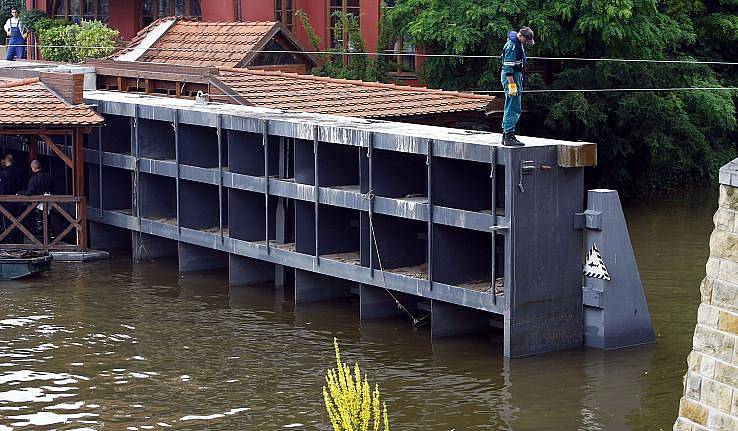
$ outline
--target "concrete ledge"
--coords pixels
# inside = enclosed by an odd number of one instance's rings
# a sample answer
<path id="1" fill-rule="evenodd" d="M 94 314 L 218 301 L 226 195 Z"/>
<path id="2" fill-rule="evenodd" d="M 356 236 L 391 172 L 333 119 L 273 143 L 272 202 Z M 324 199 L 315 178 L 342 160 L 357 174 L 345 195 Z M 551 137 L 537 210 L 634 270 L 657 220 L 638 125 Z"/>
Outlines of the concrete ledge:
<path id="1" fill-rule="evenodd" d="M 719 183 L 723 185 L 738 187 L 738 157 L 720 168 L 719 173 Z"/>
<path id="2" fill-rule="evenodd" d="M 109 258 L 109 254 L 107 251 L 95 250 L 89 250 L 85 252 L 71 251 L 53 251 L 49 253 L 53 256 L 54 261 L 61 262 L 84 262 Z"/>

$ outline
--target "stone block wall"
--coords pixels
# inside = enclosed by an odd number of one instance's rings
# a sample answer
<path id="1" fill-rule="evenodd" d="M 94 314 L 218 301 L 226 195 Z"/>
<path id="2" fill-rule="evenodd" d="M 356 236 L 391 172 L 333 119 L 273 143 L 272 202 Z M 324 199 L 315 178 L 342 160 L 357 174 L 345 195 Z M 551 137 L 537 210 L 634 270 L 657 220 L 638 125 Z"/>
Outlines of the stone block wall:
<path id="1" fill-rule="evenodd" d="M 715 228 L 710 239 L 710 256 L 706 266 L 706 276 L 700 285 L 701 299 L 693 341 L 693 349 L 688 358 L 688 370 L 684 378 L 684 393 L 679 405 L 679 415 L 674 426 L 674 431 L 697 431 L 701 430 L 738 431 L 738 235 L 738 158 L 721 169 L 719 207 L 713 218 Z"/>

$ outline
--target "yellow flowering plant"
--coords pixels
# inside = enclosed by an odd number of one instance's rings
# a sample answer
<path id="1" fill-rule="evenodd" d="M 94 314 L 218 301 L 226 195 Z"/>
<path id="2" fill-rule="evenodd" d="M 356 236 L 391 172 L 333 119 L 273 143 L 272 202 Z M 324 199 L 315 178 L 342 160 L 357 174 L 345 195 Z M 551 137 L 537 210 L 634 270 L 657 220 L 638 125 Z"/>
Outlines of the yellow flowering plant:
<path id="1" fill-rule="evenodd" d="M 354 371 L 352 376 L 351 367 L 341 361 L 339 346 L 336 338 L 334 338 L 334 345 L 337 368 L 327 370 L 326 381 L 326 386 L 323 386 L 323 396 L 329 418 L 334 431 L 379 431 L 383 425 L 383 431 L 389 431 L 388 417 L 386 404 L 380 401 L 379 386 L 375 385 L 373 391 L 370 386 L 366 375 L 362 375 L 358 363 L 354 365 Z"/>

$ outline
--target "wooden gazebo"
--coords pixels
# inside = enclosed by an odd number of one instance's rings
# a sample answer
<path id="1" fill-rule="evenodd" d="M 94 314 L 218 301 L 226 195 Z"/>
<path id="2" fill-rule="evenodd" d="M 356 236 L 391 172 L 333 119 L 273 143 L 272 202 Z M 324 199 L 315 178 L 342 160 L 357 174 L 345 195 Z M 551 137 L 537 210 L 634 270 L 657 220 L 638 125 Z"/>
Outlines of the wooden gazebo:
<path id="1" fill-rule="evenodd" d="M 102 125 L 104 119 L 83 103 L 83 74 L 51 73 L 42 72 L 39 77 L 24 79 L 0 79 L 0 137 L 19 136 L 31 138 L 23 149 L 28 155 L 27 169 L 39 152 L 39 145 L 44 146 L 61 159 L 71 171 L 72 185 L 71 195 L 41 195 L 33 196 L 11 195 L 0 195 L 0 213 L 5 220 L 0 238 L 2 248 L 19 248 L 45 250 L 70 250 L 87 251 L 87 214 L 84 193 L 84 165 L 83 150 L 84 134 L 90 133 L 93 127 Z M 29 217 L 35 209 L 40 209 L 43 223 L 43 234 L 30 232 L 28 225 Z M 50 212 L 55 212 L 68 224 L 59 230 L 55 238 L 50 237 Z M 15 229 L 22 233 L 23 240 L 10 245 L 7 240 Z M 74 243 L 63 241 L 72 234 L 76 237 Z M 69 145 L 59 145 L 63 141 Z"/>

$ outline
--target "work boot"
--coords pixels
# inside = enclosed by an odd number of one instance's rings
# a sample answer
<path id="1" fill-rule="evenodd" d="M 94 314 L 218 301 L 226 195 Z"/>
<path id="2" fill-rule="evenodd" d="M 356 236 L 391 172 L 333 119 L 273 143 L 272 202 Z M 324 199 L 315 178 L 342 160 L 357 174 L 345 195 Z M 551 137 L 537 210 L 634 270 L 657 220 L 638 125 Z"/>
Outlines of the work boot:
<path id="1" fill-rule="evenodd" d="M 518 140 L 515 136 L 514 132 L 505 132 L 503 133 L 502 144 L 505 146 L 524 146 L 524 144 Z"/>

